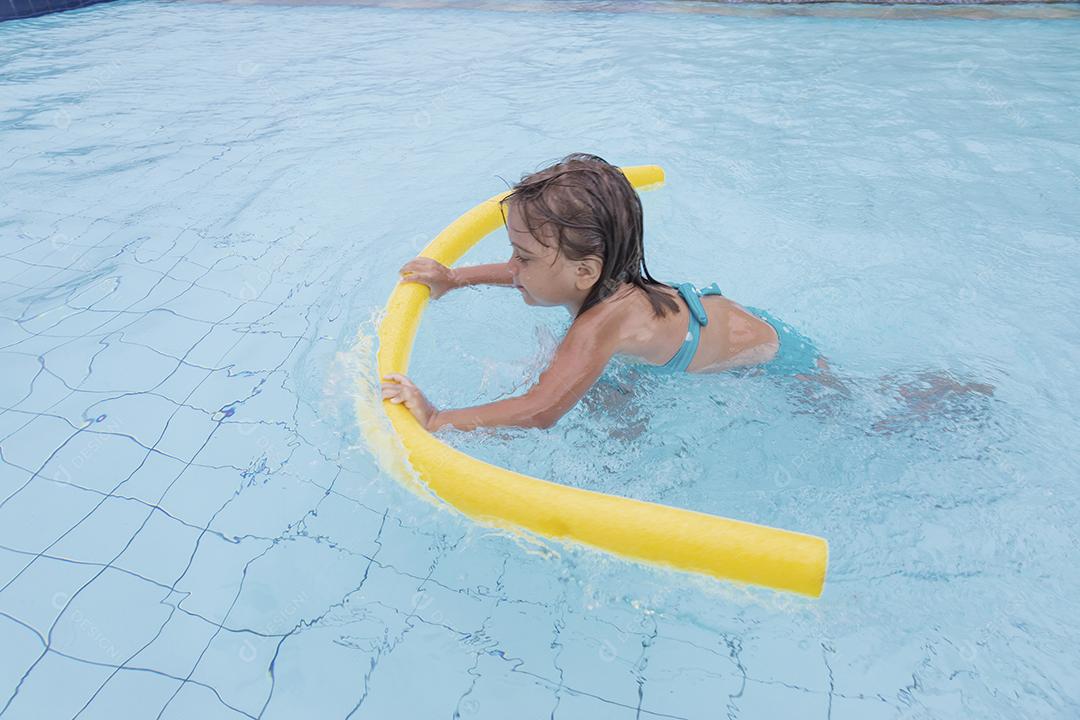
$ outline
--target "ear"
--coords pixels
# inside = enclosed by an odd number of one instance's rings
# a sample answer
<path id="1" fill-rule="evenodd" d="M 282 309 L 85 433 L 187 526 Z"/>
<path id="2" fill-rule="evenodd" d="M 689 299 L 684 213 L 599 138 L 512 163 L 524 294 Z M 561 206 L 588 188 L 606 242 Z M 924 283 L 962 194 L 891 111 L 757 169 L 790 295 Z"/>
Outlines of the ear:
<path id="1" fill-rule="evenodd" d="M 575 284 L 578 289 L 584 291 L 591 289 L 599 279 L 602 269 L 602 262 L 598 257 L 590 256 L 578 261 L 575 271 Z"/>

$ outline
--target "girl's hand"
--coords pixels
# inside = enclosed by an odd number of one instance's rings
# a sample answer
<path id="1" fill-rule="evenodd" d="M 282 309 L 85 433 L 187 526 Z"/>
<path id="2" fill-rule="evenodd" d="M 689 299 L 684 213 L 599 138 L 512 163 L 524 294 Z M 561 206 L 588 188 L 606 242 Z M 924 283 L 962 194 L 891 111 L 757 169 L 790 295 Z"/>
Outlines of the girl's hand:
<path id="1" fill-rule="evenodd" d="M 404 276 L 401 282 L 413 282 L 429 286 L 431 299 L 438 299 L 447 292 L 460 286 L 457 276 L 453 270 L 432 259 L 423 257 L 417 257 L 404 265 L 399 272 Z"/>
<path id="2" fill-rule="evenodd" d="M 382 382 L 382 398 L 396 404 L 404 404 L 425 429 L 432 431 L 437 430 L 436 420 L 439 412 L 425 397 L 419 389 L 404 375 L 394 373 L 387 375 L 382 379 L 394 382 Z"/>

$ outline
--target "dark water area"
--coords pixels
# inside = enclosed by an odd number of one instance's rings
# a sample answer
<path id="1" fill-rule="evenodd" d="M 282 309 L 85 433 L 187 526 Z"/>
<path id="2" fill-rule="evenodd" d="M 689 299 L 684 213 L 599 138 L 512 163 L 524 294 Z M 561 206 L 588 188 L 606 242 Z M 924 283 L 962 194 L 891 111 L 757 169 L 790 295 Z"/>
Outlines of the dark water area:
<path id="1" fill-rule="evenodd" d="M 1046 2 L 1031 2 L 1024 0 L 1009 2 L 970 0 L 910 0 L 849 2 L 834 0 L 667 0 L 594 1 L 590 0 L 519 0 L 515 2 L 498 2 L 494 0 L 426 0 L 420 3 L 409 0 L 174 0 L 178 3 L 197 2 L 216 2 L 239 5 L 316 6 L 351 6 L 409 10 L 424 9 L 437 10 L 441 9 L 495 11 L 511 13 L 540 13 L 657 14 L 764 17 L 806 16 L 828 18 L 911 19 L 961 18 L 968 19 L 1080 19 L 1080 3 L 1057 0 Z"/>
<path id="2" fill-rule="evenodd" d="M 410 0 L 194 0 L 198 2 L 216 2 L 238 5 L 315 6 L 353 6 L 392 9 L 468 9 L 517 13 L 531 12 L 606 13 L 618 14 L 653 13 L 753 16 L 803 16 L 845 18 L 896 19 L 955 18 L 972 19 L 1080 19 L 1080 3 L 1061 0 L 1028 1 L 968 0 L 867 0 L 852 2 L 836 0 L 637 0 L 628 2 L 563 0 L 524 0 L 517 2 L 495 2 L 491 0 L 430 0 L 420 3 Z M 91 6 L 112 0 L 0 0 L 0 21 L 24 19 Z M 187 3 L 193 0 L 174 0 L 178 3 Z"/>

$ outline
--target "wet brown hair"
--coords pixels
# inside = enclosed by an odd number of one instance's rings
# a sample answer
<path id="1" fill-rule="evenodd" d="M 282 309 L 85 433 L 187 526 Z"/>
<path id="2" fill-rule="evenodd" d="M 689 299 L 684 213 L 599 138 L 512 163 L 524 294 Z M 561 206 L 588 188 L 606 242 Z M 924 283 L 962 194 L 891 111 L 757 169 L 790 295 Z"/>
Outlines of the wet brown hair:
<path id="1" fill-rule="evenodd" d="M 624 282 L 644 290 L 656 317 L 665 317 L 667 310 L 677 314 L 679 307 L 673 296 L 661 289 L 668 287 L 651 276 L 645 264 L 643 246 L 643 212 L 639 196 L 620 169 L 597 156 L 583 153 L 572 153 L 549 167 L 523 177 L 499 204 L 506 222 L 508 203 L 513 202 L 524 219 L 528 230 L 539 243 L 549 247 L 539 230 L 549 224 L 556 232 L 559 252 L 572 261 L 592 256 L 601 259 L 601 274 L 579 310 L 578 316 L 611 295 Z"/>

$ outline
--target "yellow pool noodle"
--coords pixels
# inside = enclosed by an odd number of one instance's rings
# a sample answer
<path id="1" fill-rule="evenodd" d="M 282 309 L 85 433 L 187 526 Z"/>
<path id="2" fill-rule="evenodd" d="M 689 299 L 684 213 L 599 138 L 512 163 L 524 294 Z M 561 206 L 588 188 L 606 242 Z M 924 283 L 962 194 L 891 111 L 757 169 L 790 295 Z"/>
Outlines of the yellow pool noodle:
<path id="1" fill-rule="evenodd" d="M 819 537 L 559 484 L 520 474 L 476 459 L 446 445 L 425 430 L 404 405 L 384 401 L 383 406 L 415 472 L 438 497 L 477 521 L 505 528 L 519 527 L 548 538 L 577 542 L 624 557 L 740 582 L 817 597 L 822 593 L 828 560 L 828 543 Z M 406 373 L 414 339 L 430 290 L 419 283 L 398 283 L 391 295 L 379 329 L 378 370 L 380 378 L 389 373 Z M 420 254 L 450 267 L 476 243 L 504 224 L 498 203 L 508 193 L 501 193 L 477 205 L 449 225 Z M 664 184 L 664 172 L 656 165 L 621 168 L 637 189 L 647 189 Z"/>

